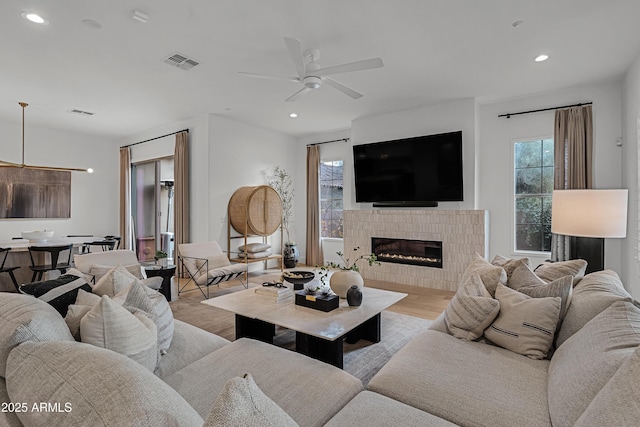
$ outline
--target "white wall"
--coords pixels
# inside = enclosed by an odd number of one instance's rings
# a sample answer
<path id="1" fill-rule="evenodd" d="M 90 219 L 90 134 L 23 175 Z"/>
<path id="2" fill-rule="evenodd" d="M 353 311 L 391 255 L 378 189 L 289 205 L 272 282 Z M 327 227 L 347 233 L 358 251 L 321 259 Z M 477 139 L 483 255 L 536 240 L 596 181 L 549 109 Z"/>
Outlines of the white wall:
<path id="1" fill-rule="evenodd" d="M 623 124 L 623 165 L 623 185 L 629 189 L 629 208 L 627 238 L 623 240 L 622 256 L 623 268 L 621 272 L 625 285 L 636 299 L 640 298 L 640 268 L 638 264 L 639 217 L 638 212 L 640 208 L 638 194 L 639 189 L 638 182 L 638 164 L 640 132 L 640 55 L 628 71 L 623 86 L 623 114 L 622 118 Z"/>
<path id="2" fill-rule="evenodd" d="M 621 82 L 607 82 L 586 86 L 578 87 L 483 105 L 479 109 L 479 135 L 477 148 L 478 162 L 478 208 L 490 210 L 490 255 L 519 256 L 513 252 L 512 189 L 513 181 L 512 144 L 513 140 L 549 136 L 553 137 L 554 125 L 554 111 L 529 114 L 508 118 L 498 118 L 499 114 L 559 106 L 589 101 L 593 101 L 594 135 L 594 188 L 621 188 L 622 184 L 621 168 L 622 162 L 622 149 L 616 146 L 616 139 L 621 136 L 621 111 L 622 105 Z M 608 238 L 605 242 L 605 267 L 621 272 L 621 240 Z M 530 257 L 533 264 L 544 261 L 545 257 Z"/>
<path id="3" fill-rule="evenodd" d="M 25 160 L 26 164 L 65 167 L 93 168 L 95 173 L 71 172 L 71 217 L 67 219 L 0 219 L 0 240 L 9 240 L 13 237 L 19 237 L 21 231 L 48 229 L 55 231 L 55 237 L 62 237 L 71 234 L 92 234 L 98 236 L 118 233 L 118 175 L 118 154 L 116 141 L 107 138 L 27 125 L 25 129 Z M 0 121 L 0 135 L 3 135 L 0 153 L 3 160 L 21 163 L 21 123 L 4 121 Z"/>

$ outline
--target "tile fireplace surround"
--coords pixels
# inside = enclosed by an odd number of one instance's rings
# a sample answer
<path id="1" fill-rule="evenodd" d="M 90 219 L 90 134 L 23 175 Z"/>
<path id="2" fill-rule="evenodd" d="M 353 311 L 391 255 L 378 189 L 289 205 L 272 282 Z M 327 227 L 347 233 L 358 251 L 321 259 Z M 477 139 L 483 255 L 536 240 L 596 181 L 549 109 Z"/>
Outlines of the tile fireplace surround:
<path id="1" fill-rule="evenodd" d="M 370 267 L 363 263 L 359 265 L 363 278 L 438 289 L 456 291 L 459 278 L 475 252 L 484 255 L 488 252 L 488 242 L 489 212 L 484 210 L 435 210 L 413 209 L 376 209 L 372 210 L 344 210 L 344 240 L 345 252 L 359 246 L 362 254 L 371 251 L 371 237 L 442 241 L 443 259 L 443 268 L 437 268 L 384 262 L 377 266 Z"/>

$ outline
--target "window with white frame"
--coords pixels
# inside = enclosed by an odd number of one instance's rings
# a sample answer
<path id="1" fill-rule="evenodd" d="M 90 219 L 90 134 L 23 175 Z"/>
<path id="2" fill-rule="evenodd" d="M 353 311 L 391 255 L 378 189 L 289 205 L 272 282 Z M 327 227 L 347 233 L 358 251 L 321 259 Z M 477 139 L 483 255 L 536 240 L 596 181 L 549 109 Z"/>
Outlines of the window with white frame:
<path id="1" fill-rule="evenodd" d="M 531 252 L 551 252 L 551 214 L 552 194 L 554 182 L 554 142 L 552 138 L 530 140 L 514 142 L 514 218 L 515 250 Z"/>
<path id="2" fill-rule="evenodd" d="M 319 170 L 320 196 L 321 237 L 326 238 L 343 238 L 343 160 L 334 160 L 332 161 L 321 161 Z"/>

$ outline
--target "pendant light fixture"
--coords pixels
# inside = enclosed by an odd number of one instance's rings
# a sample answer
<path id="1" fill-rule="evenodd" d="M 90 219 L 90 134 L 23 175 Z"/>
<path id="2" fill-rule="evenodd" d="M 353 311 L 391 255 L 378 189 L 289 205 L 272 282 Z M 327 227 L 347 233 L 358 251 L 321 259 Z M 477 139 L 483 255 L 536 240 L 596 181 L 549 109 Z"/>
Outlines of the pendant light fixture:
<path id="1" fill-rule="evenodd" d="M 25 163 L 25 122 L 24 111 L 28 104 L 24 102 L 17 103 L 22 107 L 22 162 L 18 163 L 8 162 L 0 159 L 0 167 L 11 167 L 28 169 L 41 170 L 62 171 L 77 172 L 81 172 L 94 173 L 92 168 L 83 169 L 85 168 L 69 168 L 63 167 L 43 166 L 29 165 Z"/>

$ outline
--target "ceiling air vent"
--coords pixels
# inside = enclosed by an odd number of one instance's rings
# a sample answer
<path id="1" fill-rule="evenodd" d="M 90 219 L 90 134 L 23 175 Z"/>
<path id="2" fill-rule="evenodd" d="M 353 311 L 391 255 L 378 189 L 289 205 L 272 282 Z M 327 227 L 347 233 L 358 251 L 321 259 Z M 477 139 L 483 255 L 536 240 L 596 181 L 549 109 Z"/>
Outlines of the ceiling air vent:
<path id="1" fill-rule="evenodd" d="M 95 113 L 90 112 L 77 109 L 70 109 L 72 110 L 68 110 L 67 113 L 80 115 L 87 116 L 93 116 Z"/>
<path id="2" fill-rule="evenodd" d="M 200 64 L 198 62 L 186 56 L 178 53 L 175 53 L 170 56 L 164 59 L 164 63 L 171 65 L 184 70 L 188 70 Z"/>

